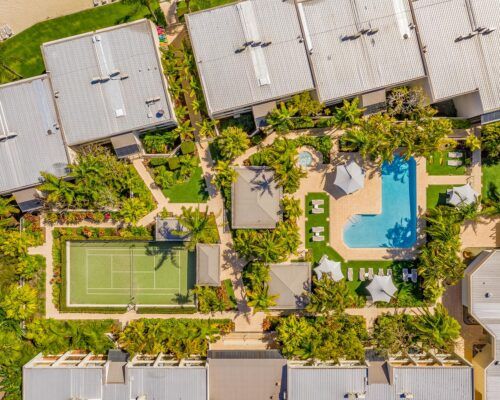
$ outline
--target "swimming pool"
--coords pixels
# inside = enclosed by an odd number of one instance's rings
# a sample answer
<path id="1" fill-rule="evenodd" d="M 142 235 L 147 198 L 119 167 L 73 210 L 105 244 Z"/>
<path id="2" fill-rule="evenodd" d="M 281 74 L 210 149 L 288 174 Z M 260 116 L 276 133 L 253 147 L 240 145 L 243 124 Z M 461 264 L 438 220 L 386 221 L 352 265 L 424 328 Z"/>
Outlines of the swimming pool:
<path id="1" fill-rule="evenodd" d="M 312 155 L 310 152 L 306 151 L 303 151 L 299 153 L 298 158 L 298 164 L 303 167 L 308 167 L 312 165 L 313 159 Z"/>
<path id="2" fill-rule="evenodd" d="M 392 164 L 384 163 L 382 167 L 382 213 L 375 215 L 356 215 L 345 225 L 343 239 L 345 244 L 351 248 L 410 248 L 416 243 L 416 236 L 417 211 L 416 202 L 416 161 L 412 158 L 408 161 L 396 156 Z"/>

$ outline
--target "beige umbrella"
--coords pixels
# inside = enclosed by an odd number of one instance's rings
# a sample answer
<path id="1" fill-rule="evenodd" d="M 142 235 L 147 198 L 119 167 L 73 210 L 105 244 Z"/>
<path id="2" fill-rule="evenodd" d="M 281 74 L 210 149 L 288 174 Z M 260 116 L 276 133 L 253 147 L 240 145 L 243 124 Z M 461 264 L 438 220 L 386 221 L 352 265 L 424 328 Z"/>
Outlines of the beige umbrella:
<path id="1" fill-rule="evenodd" d="M 389 302 L 397 289 L 392 280 L 392 276 L 387 276 L 375 275 L 371 283 L 366 287 L 369 292 L 374 302 Z"/>

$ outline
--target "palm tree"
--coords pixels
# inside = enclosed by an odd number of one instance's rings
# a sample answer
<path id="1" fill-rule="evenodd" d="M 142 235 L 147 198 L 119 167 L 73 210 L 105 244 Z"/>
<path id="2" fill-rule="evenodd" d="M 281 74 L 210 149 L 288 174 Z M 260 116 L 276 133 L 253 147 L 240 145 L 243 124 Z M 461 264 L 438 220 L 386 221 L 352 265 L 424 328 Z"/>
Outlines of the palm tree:
<path id="1" fill-rule="evenodd" d="M 14 365 L 18 363 L 22 357 L 25 349 L 26 345 L 21 339 L 19 335 L 15 331 L 2 329 L 0 332 L 0 364 L 2 367 Z"/>
<path id="2" fill-rule="evenodd" d="M 241 155 L 250 147 L 250 140 L 246 132 L 242 128 L 238 127 L 228 127 L 215 139 L 215 143 L 218 149 L 220 155 L 226 160 L 232 160 Z"/>
<path id="3" fill-rule="evenodd" d="M 254 314 L 258 311 L 267 311 L 271 307 L 276 305 L 276 300 L 278 297 L 278 295 L 269 295 L 269 286 L 265 283 L 261 286 L 257 286 L 254 290 L 247 293 L 249 298 L 248 305 L 254 309 Z"/>
<path id="4" fill-rule="evenodd" d="M 197 243 L 203 243 L 206 237 L 208 228 L 210 230 L 210 214 L 208 214 L 208 206 L 203 213 L 199 207 L 194 209 L 191 207 L 187 208 L 182 206 L 182 212 L 178 219 L 179 223 L 184 229 L 173 233 L 181 236 L 185 236 L 187 231 L 189 235 L 189 239 L 186 243 L 187 250 L 195 250 Z"/>
<path id="5" fill-rule="evenodd" d="M 334 124 L 337 128 L 342 129 L 351 128 L 360 124 L 364 113 L 365 109 L 359 108 L 359 98 L 355 98 L 350 103 L 348 100 L 344 100 L 342 106 L 335 109 L 334 113 L 332 117 Z"/>
<path id="6" fill-rule="evenodd" d="M 294 124 L 292 119 L 298 112 L 298 108 L 293 106 L 287 107 L 285 103 L 281 102 L 274 110 L 269 113 L 266 119 L 267 123 L 279 133 L 285 133 L 294 128 Z"/>
<path id="7" fill-rule="evenodd" d="M 11 203 L 15 200 L 13 197 L 8 198 L 4 197 L 0 197 L 0 228 L 10 226 L 16 225 L 16 221 L 13 216 L 13 214 L 19 213 L 19 209 Z"/>
<path id="8" fill-rule="evenodd" d="M 252 253 L 257 259 L 265 263 L 275 263 L 281 261 L 285 258 L 287 254 L 284 241 L 281 238 L 275 231 L 264 231 L 255 238 L 259 240 L 257 240 L 253 243 L 251 247 Z"/>
<path id="9" fill-rule="evenodd" d="M 123 0 L 124 3 L 129 4 L 134 4 L 142 6 L 145 6 L 148 10 L 150 14 L 154 19 L 157 24 L 158 24 L 158 20 L 155 13 L 153 9 L 153 5 L 155 4 L 155 0 Z"/>
<path id="10" fill-rule="evenodd" d="M 473 151 L 480 150 L 481 148 L 481 140 L 474 134 L 469 134 L 466 139 L 465 143 L 469 150 L 473 152 Z"/>
<path id="11" fill-rule="evenodd" d="M 6 293 L 0 303 L 0 307 L 4 310 L 7 318 L 19 321 L 25 321 L 31 319 L 37 311 L 37 291 L 29 285 L 20 286 L 16 285 L 12 285 L 9 289 L 8 293 Z"/>
<path id="12" fill-rule="evenodd" d="M 214 180 L 215 185 L 221 190 L 227 189 L 230 190 L 232 183 L 235 182 L 237 176 L 236 171 L 232 168 L 230 160 L 225 161 L 220 159 L 214 169 L 216 173 Z M 228 193 L 222 193 L 225 195 Z"/>
<path id="13" fill-rule="evenodd" d="M 309 297 L 309 302 L 307 306 L 307 311 L 314 313 L 327 313 L 331 311 L 335 311 L 341 313 L 347 308 L 356 306 L 359 301 L 354 296 L 344 280 L 336 282 L 327 275 L 323 275 L 321 279 L 313 278 L 314 290 Z"/>
<path id="14" fill-rule="evenodd" d="M 25 256 L 28 252 L 28 248 L 34 244 L 34 240 L 31 236 L 17 230 L 8 230 L 5 234 L 1 236 L 0 245 L 0 253 L 8 257 L 17 258 Z"/>
<path id="15" fill-rule="evenodd" d="M 173 130 L 181 139 L 182 141 L 191 140 L 194 138 L 193 131 L 194 133 L 194 129 L 191 125 L 190 121 L 186 120 L 178 125 L 178 127 Z"/>
<path id="16" fill-rule="evenodd" d="M 62 208 L 68 208 L 72 206 L 75 200 L 75 185 L 63 179 L 49 173 L 41 172 L 44 181 L 39 188 L 45 195 L 44 200 L 47 204 Z"/>
<path id="17" fill-rule="evenodd" d="M 454 346 L 456 341 L 460 336 L 461 327 L 458 321 L 449 315 L 445 307 L 439 302 L 432 313 L 427 309 L 422 310 L 423 313 L 415 319 L 413 325 L 418 334 L 418 335 L 424 346 L 441 351 L 453 351 Z"/>
<path id="18" fill-rule="evenodd" d="M 145 204 L 141 199 L 136 197 L 128 198 L 122 202 L 121 208 L 119 212 L 119 216 L 125 223 L 130 224 L 134 224 L 142 218 L 147 212 L 147 208 Z"/>
<path id="19" fill-rule="evenodd" d="M 284 218 L 292 221 L 296 221 L 303 213 L 300 204 L 300 200 L 294 198 L 289 196 L 285 196 L 282 200 L 282 209 Z"/>
<path id="20" fill-rule="evenodd" d="M 190 178 L 197 167 L 198 167 L 199 163 L 198 158 L 193 156 L 187 155 L 179 157 L 179 163 L 180 167 L 178 171 L 181 178 L 181 179 L 186 180 Z"/>
<path id="21" fill-rule="evenodd" d="M 198 131 L 200 136 L 202 137 L 211 138 L 216 136 L 216 128 L 219 122 L 218 120 L 207 119 L 203 119 L 202 121 L 197 123 Z"/>

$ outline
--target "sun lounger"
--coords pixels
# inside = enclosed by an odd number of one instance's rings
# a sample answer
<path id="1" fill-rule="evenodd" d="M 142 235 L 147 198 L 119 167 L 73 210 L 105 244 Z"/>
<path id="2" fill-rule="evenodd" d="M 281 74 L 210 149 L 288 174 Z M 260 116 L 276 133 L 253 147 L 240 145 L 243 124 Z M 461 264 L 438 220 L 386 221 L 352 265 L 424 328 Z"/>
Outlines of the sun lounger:
<path id="1" fill-rule="evenodd" d="M 360 268 L 359 273 L 359 280 L 361 281 L 365 281 L 365 270 L 364 268 Z"/>
<path id="2" fill-rule="evenodd" d="M 448 152 L 448 156 L 449 158 L 453 158 L 458 159 L 463 157 L 463 153 L 461 152 Z"/>
<path id="3" fill-rule="evenodd" d="M 452 159 L 454 160 L 448 160 L 447 162 L 448 166 L 451 166 L 458 167 L 462 165 L 464 165 L 463 164 L 462 160 L 456 159 Z"/>
<path id="4" fill-rule="evenodd" d="M 412 269 L 411 272 L 412 272 L 411 275 L 411 280 L 413 283 L 417 283 L 418 279 L 418 273 L 417 269 Z"/>
<path id="5" fill-rule="evenodd" d="M 392 276 L 392 272 L 393 272 L 391 268 L 388 268 L 387 271 L 387 276 Z"/>
<path id="6" fill-rule="evenodd" d="M 378 271 L 378 275 L 380 276 L 384 276 L 384 270 L 381 268 L 379 268 Z"/>
<path id="7" fill-rule="evenodd" d="M 320 208 L 313 208 L 312 210 L 312 214 L 322 214 L 324 213 L 324 209 Z"/>
<path id="8" fill-rule="evenodd" d="M 314 233 L 319 233 L 324 232 L 324 229 L 326 229 L 322 226 L 315 226 L 317 227 L 312 227 L 311 231 Z"/>
<path id="9" fill-rule="evenodd" d="M 315 234 L 312 238 L 313 242 L 320 242 L 324 241 L 324 236 L 316 235 Z"/>
<path id="10" fill-rule="evenodd" d="M 408 271 L 409 270 L 405 268 L 404 270 L 403 268 L 403 274 L 402 272 L 403 276 L 402 277 L 404 282 L 407 282 L 409 277 Z"/>
<path id="11" fill-rule="evenodd" d="M 312 200 L 311 203 L 314 206 L 319 206 L 324 205 L 324 200 L 322 199 L 314 199 L 316 200 Z"/>
<path id="12" fill-rule="evenodd" d="M 368 278 L 369 280 L 373 280 L 374 272 L 373 268 L 369 268 L 368 271 Z"/>
<path id="13" fill-rule="evenodd" d="M 99 5 L 99 0 L 93 0 L 93 3 L 94 7 L 100 6 Z"/>
<path id="14" fill-rule="evenodd" d="M 353 281 L 353 270 L 352 268 L 348 268 L 347 275 L 348 282 L 349 281 Z"/>

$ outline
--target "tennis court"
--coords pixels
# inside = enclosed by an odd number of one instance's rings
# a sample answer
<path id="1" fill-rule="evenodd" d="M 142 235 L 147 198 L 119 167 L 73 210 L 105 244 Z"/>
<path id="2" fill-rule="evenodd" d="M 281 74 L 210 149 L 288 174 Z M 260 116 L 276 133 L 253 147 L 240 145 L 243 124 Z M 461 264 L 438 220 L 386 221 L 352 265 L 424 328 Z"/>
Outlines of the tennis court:
<path id="1" fill-rule="evenodd" d="M 193 296 L 189 294 L 195 283 L 196 266 L 194 253 L 186 250 L 181 244 L 175 243 L 141 242 L 73 242 L 67 241 L 66 246 L 66 296 L 67 306 L 80 307 L 102 307 L 135 305 L 164 306 L 194 305 Z"/>

